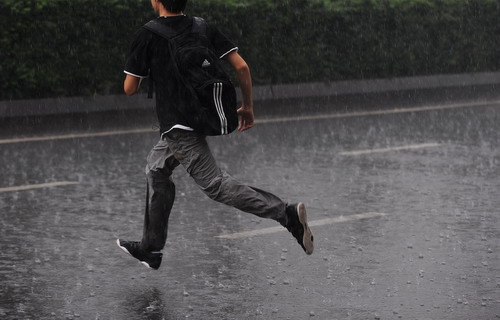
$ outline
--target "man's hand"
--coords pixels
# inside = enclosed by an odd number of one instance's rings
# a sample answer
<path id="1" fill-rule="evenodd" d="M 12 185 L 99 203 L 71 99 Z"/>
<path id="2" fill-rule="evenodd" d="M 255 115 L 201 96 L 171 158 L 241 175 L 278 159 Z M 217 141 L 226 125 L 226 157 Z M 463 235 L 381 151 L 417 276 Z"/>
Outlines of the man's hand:
<path id="1" fill-rule="evenodd" d="M 249 129 L 253 127 L 254 125 L 254 118 L 253 107 L 249 107 L 243 106 L 237 110 L 237 113 L 239 117 L 239 125 L 237 129 L 237 130 L 241 132 Z"/>

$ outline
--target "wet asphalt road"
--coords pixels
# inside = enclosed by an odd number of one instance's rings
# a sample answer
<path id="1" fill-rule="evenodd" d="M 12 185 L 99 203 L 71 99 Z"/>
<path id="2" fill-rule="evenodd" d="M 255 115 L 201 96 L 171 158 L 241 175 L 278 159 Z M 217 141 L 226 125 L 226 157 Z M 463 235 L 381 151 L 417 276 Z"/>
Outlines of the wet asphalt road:
<path id="1" fill-rule="evenodd" d="M 155 133 L 134 133 L 64 139 L 2 143 L 0 150 L 0 319 L 369 319 L 500 319 L 500 130 L 500 102 L 468 103 L 449 108 L 386 110 L 374 108 L 341 114 L 335 109 L 330 115 L 298 118 L 265 119 L 248 133 L 208 139 L 219 164 L 235 177 L 254 186 L 271 191 L 288 201 L 306 202 L 310 221 L 317 221 L 313 229 L 317 250 L 308 257 L 287 232 L 273 231 L 277 223 L 260 219 L 214 202 L 204 196 L 180 167 L 174 175 L 177 190 L 162 267 L 158 271 L 148 270 L 120 250 L 115 243 L 115 238 L 140 239 L 145 195 L 144 159 L 157 138 Z M 53 187 L 13 191 L 7 187 L 29 186 L 53 182 Z M 234 234 L 263 229 L 270 232 L 262 235 Z M 144 121 L 134 126 L 147 127 L 151 124 Z M 56 186 L 60 181 L 73 183 Z M 234 235 L 229 240 L 220 235 Z M 13 138 L 4 133 L 2 139 Z"/>

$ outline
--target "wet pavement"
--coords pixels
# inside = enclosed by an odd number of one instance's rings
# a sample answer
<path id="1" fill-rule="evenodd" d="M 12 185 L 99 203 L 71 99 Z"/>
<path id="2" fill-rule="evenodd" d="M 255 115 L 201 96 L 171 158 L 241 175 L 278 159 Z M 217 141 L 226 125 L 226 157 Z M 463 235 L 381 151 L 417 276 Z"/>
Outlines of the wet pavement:
<path id="1" fill-rule="evenodd" d="M 34 141 L 5 141 L 19 135 L 30 136 L 30 132 L 1 133 L 0 154 L 0 319 L 363 319 L 500 319 L 500 129 L 500 103 L 467 103 L 411 109 L 373 108 L 349 112 L 339 110 L 295 118 L 285 117 L 265 118 L 247 133 L 208 139 L 221 167 L 248 184 L 271 191 L 288 201 L 306 202 L 317 248 L 312 256 L 307 256 L 288 233 L 271 229 L 278 223 L 260 219 L 207 199 L 180 167 L 174 174 L 177 196 L 170 222 L 169 235 L 161 268 L 157 271 L 147 269 L 119 249 L 114 242 L 117 237 L 134 240 L 141 237 L 145 194 L 144 159 L 157 138 L 156 133 L 140 132 Z M 84 134 L 115 129 L 117 119 L 107 119 L 101 128 L 90 128 Z M 137 123 L 128 124 L 123 130 L 152 126 L 148 117 L 138 118 Z M 54 130 L 38 130 L 37 136 L 50 135 Z M 43 183 L 52 183 L 52 187 L 32 188 Z M 266 230 L 267 234 L 253 235 L 253 230 Z M 25 190 L 5 189 L 29 185 Z"/>

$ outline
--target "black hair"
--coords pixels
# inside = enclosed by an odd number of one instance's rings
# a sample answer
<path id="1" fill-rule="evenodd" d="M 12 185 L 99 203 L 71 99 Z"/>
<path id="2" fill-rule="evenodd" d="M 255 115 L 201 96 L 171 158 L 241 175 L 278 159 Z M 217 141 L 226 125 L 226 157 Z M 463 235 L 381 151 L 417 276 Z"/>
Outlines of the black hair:
<path id="1" fill-rule="evenodd" d="M 185 9 L 187 2 L 187 0 L 160 0 L 161 2 L 167 10 L 173 13 L 180 13 Z"/>

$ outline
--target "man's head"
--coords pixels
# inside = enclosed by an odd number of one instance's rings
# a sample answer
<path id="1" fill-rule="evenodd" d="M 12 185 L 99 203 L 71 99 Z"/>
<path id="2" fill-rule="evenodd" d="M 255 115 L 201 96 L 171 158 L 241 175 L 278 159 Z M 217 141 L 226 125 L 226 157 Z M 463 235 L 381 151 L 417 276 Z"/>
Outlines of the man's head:
<path id="1" fill-rule="evenodd" d="M 187 0 L 159 0 L 167 10 L 173 13 L 180 13 L 185 9 L 187 2 Z"/>

